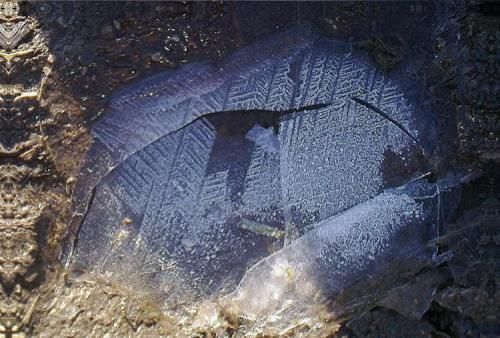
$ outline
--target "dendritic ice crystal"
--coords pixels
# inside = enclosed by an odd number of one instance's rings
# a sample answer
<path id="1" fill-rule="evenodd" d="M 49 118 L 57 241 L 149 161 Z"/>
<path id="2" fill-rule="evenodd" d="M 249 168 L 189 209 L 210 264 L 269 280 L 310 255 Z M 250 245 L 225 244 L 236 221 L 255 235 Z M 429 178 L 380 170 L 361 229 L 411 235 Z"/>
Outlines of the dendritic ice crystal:
<path id="1" fill-rule="evenodd" d="M 286 260 L 310 269 L 337 272 L 324 277 L 317 271 L 302 272 L 326 292 L 336 290 L 397 247 L 400 232 L 413 232 L 412 241 L 399 255 L 416 254 L 420 245 L 436 234 L 436 215 L 431 202 L 423 212 L 424 202 L 410 190 L 401 201 L 383 202 L 382 192 L 390 187 L 384 177 L 395 174 L 385 167 L 412 166 L 412 159 L 421 156 L 423 149 L 432 150 L 435 140 L 432 114 L 419 104 L 419 88 L 402 73 L 383 75 L 364 53 L 352 50 L 350 44 L 325 38 L 308 27 L 297 27 L 237 52 L 222 63 L 195 63 L 156 75 L 124 89 L 113 96 L 109 109 L 93 129 L 94 138 L 88 172 L 81 180 L 86 187 L 79 192 L 83 201 L 89 193 L 88 187 L 96 189 L 78 235 L 78 241 L 69 260 L 94 271 L 107 274 L 133 285 L 171 290 L 162 296 L 167 300 L 205 299 L 233 292 L 251 266 L 274 251 L 273 257 L 286 257 L 297 245 L 310 245 Z M 402 124 L 415 137 L 416 143 L 397 127 L 352 98 L 361 99 L 378 107 Z M 270 271 L 262 271 L 258 285 L 266 290 L 266 280 L 271 279 Z M 360 221 L 334 223 L 340 213 L 349 220 L 356 215 Z M 416 188 L 432 195 L 434 185 L 424 186 Z M 371 212 L 386 214 L 379 222 Z M 121 226 L 123 217 L 130 218 L 131 224 Z M 124 227 L 127 235 L 117 244 Z M 412 178 L 412 170 L 401 182 Z M 311 237 L 311 244 L 301 244 Z M 361 203 L 367 206 L 351 209 Z M 262 262 L 251 268 L 256 271 Z"/>
<path id="2" fill-rule="evenodd" d="M 494 44 L 499 35 L 491 14 L 499 9 L 482 1 L 392 4 L 366 2 L 324 3 L 72 2 L 0 0 L 0 337 L 190 337 L 417 336 L 495 336 L 499 295 L 498 280 L 498 146 L 494 75 L 496 71 Z"/>

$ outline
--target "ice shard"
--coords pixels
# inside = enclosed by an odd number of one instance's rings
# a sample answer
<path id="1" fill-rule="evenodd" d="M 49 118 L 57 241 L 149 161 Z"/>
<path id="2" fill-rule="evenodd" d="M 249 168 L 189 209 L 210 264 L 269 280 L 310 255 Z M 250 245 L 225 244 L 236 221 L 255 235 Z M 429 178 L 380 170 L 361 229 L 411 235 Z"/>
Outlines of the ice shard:
<path id="1" fill-rule="evenodd" d="M 235 292 L 229 298 L 238 304 L 240 310 L 245 316 L 255 317 L 275 312 L 283 306 L 313 299 L 319 293 L 331 297 L 348 287 L 382 273 L 390 273 L 389 265 L 395 260 L 399 261 L 424 255 L 432 256 L 434 247 L 426 244 L 437 236 L 439 225 L 450 217 L 449 213 L 443 213 L 442 209 L 453 210 L 461 197 L 458 182 L 452 175 L 435 183 L 430 183 L 422 180 L 409 183 L 400 187 L 389 189 L 377 196 L 338 215 L 318 223 L 314 229 L 284 248 L 262 260 L 248 271 Z"/>

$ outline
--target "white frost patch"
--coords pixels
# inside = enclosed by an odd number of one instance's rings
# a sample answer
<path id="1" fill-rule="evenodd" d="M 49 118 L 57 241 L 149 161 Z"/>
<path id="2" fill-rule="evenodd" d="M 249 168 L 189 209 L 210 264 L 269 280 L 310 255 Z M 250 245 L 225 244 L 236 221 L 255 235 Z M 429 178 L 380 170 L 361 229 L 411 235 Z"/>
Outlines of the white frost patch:
<path id="1" fill-rule="evenodd" d="M 278 153 L 280 150 L 279 140 L 277 135 L 274 132 L 272 128 L 265 128 L 258 124 L 256 124 L 247 132 L 246 137 L 247 139 L 254 142 L 263 148 L 263 150 L 269 153 Z"/>

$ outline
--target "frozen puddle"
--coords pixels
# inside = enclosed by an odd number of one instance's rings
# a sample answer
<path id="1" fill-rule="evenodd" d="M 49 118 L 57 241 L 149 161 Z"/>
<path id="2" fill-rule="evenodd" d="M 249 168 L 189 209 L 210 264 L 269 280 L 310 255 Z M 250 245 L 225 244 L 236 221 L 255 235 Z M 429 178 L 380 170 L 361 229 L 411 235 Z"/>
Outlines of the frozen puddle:
<path id="1" fill-rule="evenodd" d="M 115 94 L 107 111 L 93 129 L 94 141 L 74 196 L 79 205 L 65 252 L 67 265 L 75 265 L 152 294 L 166 302 L 189 303 L 222 297 L 230 293 L 252 316 L 267 311 L 281 302 L 307 297 L 317 293 L 331 294 L 381 269 L 390 259 L 422 254 L 422 244 L 436 236 L 436 185 L 422 180 L 403 185 L 428 168 L 422 153 L 431 154 L 435 143 L 433 114 L 421 107 L 422 95 L 418 87 L 400 71 L 385 75 L 378 71 L 366 55 L 342 41 L 329 40 L 306 27 L 298 27 L 241 50 L 220 63 L 210 62 L 193 63 L 179 69 L 158 74 L 130 86 Z"/>

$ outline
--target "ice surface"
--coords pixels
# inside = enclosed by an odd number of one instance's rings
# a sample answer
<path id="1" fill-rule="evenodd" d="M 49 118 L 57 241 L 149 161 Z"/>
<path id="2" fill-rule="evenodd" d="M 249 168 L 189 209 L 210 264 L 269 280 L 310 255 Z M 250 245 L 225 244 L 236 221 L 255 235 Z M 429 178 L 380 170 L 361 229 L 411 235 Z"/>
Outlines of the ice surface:
<path id="1" fill-rule="evenodd" d="M 250 266 L 282 246 L 293 241 L 343 211 L 371 199 L 388 187 L 387 178 L 400 175 L 404 183 L 419 167 L 414 165 L 421 151 L 408 136 L 380 116 L 352 99 L 357 97 L 376 106 L 404 126 L 430 153 L 434 143 L 432 114 L 419 106 L 420 94 L 418 88 L 401 73 L 382 75 L 363 53 L 351 50 L 349 44 L 327 39 L 307 28 L 301 27 L 278 35 L 242 50 L 221 63 L 202 62 L 155 75 L 122 90 L 113 97 L 109 110 L 94 127 L 94 143 L 75 195 L 84 210 L 94 187 L 94 196 L 79 231 L 72 262 L 92 270 L 105 272 L 117 278 L 150 285 L 172 297 L 205 296 L 232 291 Z M 351 231 L 348 242 L 339 242 L 337 248 L 341 254 L 348 247 L 358 252 L 351 269 L 358 272 L 373 255 L 378 255 L 380 243 L 391 243 L 388 238 L 397 234 L 398 224 L 405 221 L 404 215 L 391 216 L 392 222 L 379 229 L 374 222 L 370 227 L 374 236 L 366 240 L 356 235 L 355 231 L 367 231 L 364 227 L 330 229 L 319 237 L 330 243 L 335 239 L 341 241 L 343 231 Z M 426 215 L 409 197 L 405 200 L 393 194 L 398 203 L 383 206 L 393 213 L 408 209 Z M 321 108 L 291 113 L 289 110 L 322 103 Z M 324 256 L 336 264 L 337 253 L 324 251 Z M 337 275 L 333 275 L 330 283 L 336 283 Z M 375 200 L 368 202 L 377 210 Z"/>
<path id="2" fill-rule="evenodd" d="M 277 136 L 271 128 L 265 128 L 259 125 L 260 124 L 256 124 L 247 132 L 246 138 L 254 142 L 259 146 L 265 151 L 269 153 L 279 153 L 280 149 L 279 140 Z"/>
<path id="3" fill-rule="evenodd" d="M 338 215 L 318 223 L 314 229 L 284 248 L 262 260 L 249 270 L 232 296 L 244 314 L 253 317 L 274 312 L 285 304 L 311 299 L 320 292 L 327 295 L 334 295 L 342 290 L 378 273 L 387 273 L 386 267 L 393 261 L 425 254 L 424 243 L 436 236 L 438 220 L 438 200 L 445 198 L 449 202 L 458 200 L 445 194 L 455 193 L 452 180 L 433 184 L 423 181 L 412 182 L 401 187 L 391 189 Z M 438 183 L 443 194 L 438 195 Z"/>

